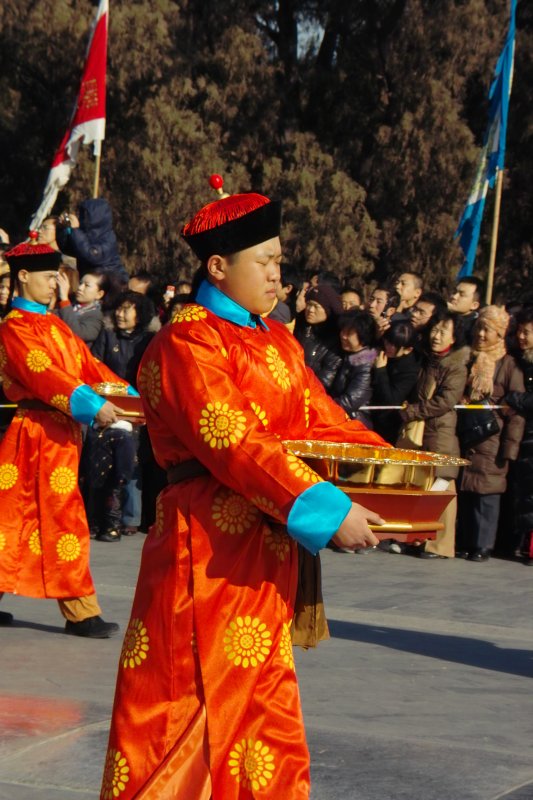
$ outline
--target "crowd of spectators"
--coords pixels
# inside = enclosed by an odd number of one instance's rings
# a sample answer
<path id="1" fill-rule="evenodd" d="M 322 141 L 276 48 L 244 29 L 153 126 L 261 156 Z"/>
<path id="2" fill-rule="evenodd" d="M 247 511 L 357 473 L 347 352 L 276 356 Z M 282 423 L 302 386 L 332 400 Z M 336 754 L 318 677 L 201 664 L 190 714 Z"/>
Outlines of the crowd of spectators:
<path id="1" fill-rule="evenodd" d="M 469 467 L 441 469 L 437 476 L 458 494 L 443 516 L 444 528 L 435 541 L 405 548 L 390 542 L 381 544 L 392 552 L 406 551 L 426 559 L 462 557 L 474 563 L 486 562 L 494 552 L 533 563 L 533 303 L 506 308 L 483 304 L 484 286 L 477 277 L 462 278 L 447 296 L 425 288 L 421 276 L 406 270 L 393 283 L 362 287 L 354 275 L 342 280 L 330 270 L 304 276 L 290 264 L 282 264 L 276 302 L 268 318 L 285 325 L 303 347 L 306 364 L 348 416 L 376 430 L 388 442 L 404 447 L 410 422 L 423 421 L 421 439 L 410 445 L 470 460 Z M 53 310 L 114 372 L 135 387 L 138 364 L 154 333 L 194 296 L 194 281 L 179 272 L 171 285 L 161 286 L 156 271 L 140 270 L 128 276 L 121 259 L 112 226 L 111 210 L 105 199 L 82 202 L 79 211 L 45 219 L 38 238 L 63 254 Z M 102 542 L 117 542 L 124 536 L 147 530 L 155 517 L 155 498 L 165 483 L 165 474 L 156 465 L 146 428 L 122 420 L 104 431 L 87 430 L 79 473 L 92 536 Z M 0 317 L 9 311 L 10 293 L 9 267 L 1 255 L 9 246 L 9 236 L 0 230 Z M 465 404 L 500 406 L 480 414 L 456 407 Z M 512 513 L 500 516 L 501 498 Z M 5 425 L 9 415 L 2 411 L 0 425 Z"/>

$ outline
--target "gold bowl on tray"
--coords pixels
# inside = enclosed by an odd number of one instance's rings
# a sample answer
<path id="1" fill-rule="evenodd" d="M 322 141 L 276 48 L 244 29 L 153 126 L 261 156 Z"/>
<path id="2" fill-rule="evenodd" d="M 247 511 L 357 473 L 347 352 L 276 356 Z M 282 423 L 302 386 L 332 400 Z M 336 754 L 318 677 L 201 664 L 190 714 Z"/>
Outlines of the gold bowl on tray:
<path id="1" fill-rule="evenodd" d="M 93 384 L 92 388 L 96 393 L 105 396 L 110 395 L 114 395 L 127 396 L 128 386 L 122 383 L 104 382 Z"/>
<path id="2" fill-rule="evenodd" d="M 379 514 L 387 522 L 383 526 L 371 526 L 378 538 L 391 538 L 406 542 L 421 541 L 435 538 L 437 532 L 445 527 L 440 519 L 449 503 L 455 496 L 456 492 L 433 490 L 437 469 L 444 467 L 461 467 L 470 463 L 466 460 L 458 457 L 424 451 L 359 444 L 304 440 L 287 440 L 282 442 L 286 450 L 304 460 L 324 479 L 332 482 L 349 495 L 354 502 L 358 502 Z"/>
<path id="3" fill-rule="evenodd" d="M 282 443 L 291 453 L 309 462 L 319 474 L 334 483 L 344 486 L 364 487 L 376 489 L 386 486 L 401 489 L 415 487 L 429 491 L 435 480 L 436 469 L 444 467 L 459 467 L 469 464 L 467 460 L 458 457 L 424 451 L 382 447 L 371 445 L 305 440 L 287 440 Z"/>
<path id="4" fill-rule="evenodd" d="M 118 415 L 119 419 L 126 420 L 134 424 L 145 424 L 144 412 L 140 397 L 128 395 L 128 386 L 120 383 L 106 382 L 93 384 L 91 388 L 98 394 L 105 397 L 116 406 L 121 409 L 123 413 Z"/>

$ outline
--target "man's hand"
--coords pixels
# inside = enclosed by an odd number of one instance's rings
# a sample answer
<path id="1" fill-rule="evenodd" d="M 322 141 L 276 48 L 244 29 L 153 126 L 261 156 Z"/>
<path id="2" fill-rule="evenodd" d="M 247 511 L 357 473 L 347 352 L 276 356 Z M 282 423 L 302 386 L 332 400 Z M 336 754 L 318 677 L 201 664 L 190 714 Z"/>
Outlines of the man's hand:
<path id="1" fill-rule="evenodd" d="M 99 427 L 107 427 L 117 421 L 117 414 L 120 414 L 121 409 L 109 401 L 106 401 L 97 414 L 96 413 L 95 422 Z"/>
<path id="2" fill-rule="evenodd" d="M 76 214 L 72 212 L 69 213 L 70 222 L 70 226 L 72 229 L 77 228 L 81 227 L 80 226 L 79 220 Z"/>
<path id="3" fill-rule="evenodd" d="M 376 513 L 356 503 L 352 503 L 351 509 L 335 535 L 332 537 L 332 541 L 338 546 L 356 549 L 377 545 L 379 540 L 369 528 L 368 523 L 380 525 L 384 524 L 384 520 Z"/>
<path id="4" fill-rule="evenodd" d="M 381 336 L 383 333 L 389 329 L 391 325 L 390 318 L 381 316 L 375 320 L 379 335 Z"/>

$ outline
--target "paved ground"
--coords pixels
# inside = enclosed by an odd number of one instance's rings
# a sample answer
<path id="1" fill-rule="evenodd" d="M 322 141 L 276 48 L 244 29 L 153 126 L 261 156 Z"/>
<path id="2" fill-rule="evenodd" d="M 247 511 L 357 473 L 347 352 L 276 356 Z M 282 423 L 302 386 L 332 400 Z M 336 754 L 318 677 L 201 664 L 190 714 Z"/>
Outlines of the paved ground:
<path id="1" fill-rule="evenodd" d="M 323 558 L 326 601 L 332 639 L 315 650 L 296 654 L 313 767 L 313 800 L 514 800 L 533 800 L 533 568 L 495 559 L 485 564 L 438 560 L 430 561 L 380 553 L 360 557 L 325 552 Z M 63 626 L 55 603 L 6 596 L 1 607 L 17 615 L 14 627 L 0 630 L 0 800 L 97 800 L 121 640 L 85 641 L 62 635 Z M 94 543 L 93 570 L 105 616 L 126 627 L 143 538 L 141 534 L 118 544 Z"/>

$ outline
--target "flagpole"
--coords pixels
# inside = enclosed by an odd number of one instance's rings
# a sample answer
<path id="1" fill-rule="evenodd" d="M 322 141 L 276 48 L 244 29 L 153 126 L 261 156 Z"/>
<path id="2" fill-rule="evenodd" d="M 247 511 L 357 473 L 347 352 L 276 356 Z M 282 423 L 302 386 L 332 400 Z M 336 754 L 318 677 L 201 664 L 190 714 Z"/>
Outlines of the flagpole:
<path id="1" fill-rule="evenodd" d="M 100 150 L 96 156 L 95 167 L 95 172 L 93 188 L 93 199 L 98 198 L 99 190 L 100 167 L 101 163 L 101 152 Z"/>
<path id="2" fill-rule="evenodd" d="M 503 170 L 497 169 L 496 176 L 496 185 L 493 222 L 490 253 L 487 279 L 485 300 L 486 304 L 491 304 L 493 288 L 498 235 L 503 178 Z"/>

